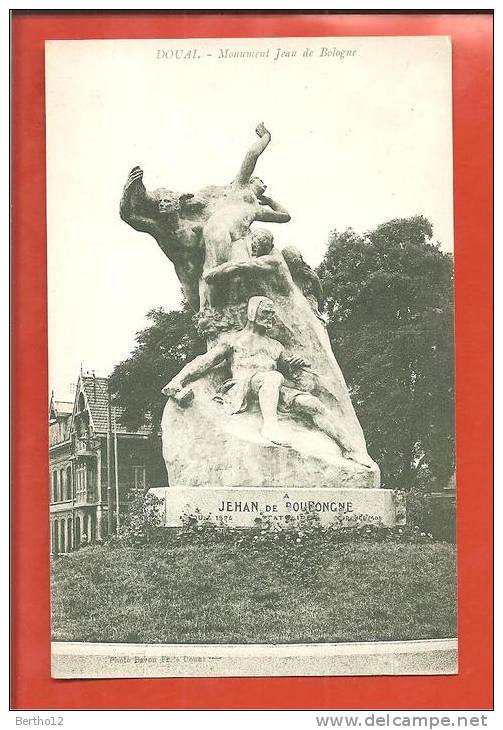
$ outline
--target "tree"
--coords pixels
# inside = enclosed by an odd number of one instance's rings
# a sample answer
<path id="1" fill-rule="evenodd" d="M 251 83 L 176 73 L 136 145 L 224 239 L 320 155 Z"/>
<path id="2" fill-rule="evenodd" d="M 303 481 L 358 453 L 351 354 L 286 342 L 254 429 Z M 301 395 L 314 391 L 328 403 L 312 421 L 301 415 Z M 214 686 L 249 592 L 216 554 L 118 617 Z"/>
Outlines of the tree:
<path id="1" fill-rule="evenodd" d="M 347 381 L 353 402 L 366 436 L 369 451 L 381 467 L 385 486 L 408 489 L 423 482 L 445 484 L 454 470 L 454 415 L 453 268 L 451 255 L 441 251 L 438 244 L 432 242 L 432 226 L 422 215 L 406 219 L 391 220 L 362 236 L 350 229 L 343 232 L 332 231 L 325 256 L 318 270 L 326 296 L 325 309 L 329 321 L 328 331 L 332 346 Z"/>
<path id="2" fill-rule="evenodd" d="M 178 373 L 185 363 L 204 351 L 204 344 L 198 336 L 192 321 L 192 312 L 185 306 L 179 311 L 165 311 L 161 308 L 150 311 L 147 315 L 150 325 L 136 334 L 136 345 L 129 357 L 115 367 L 110 379 L 111 388 L 114 404 L 122 409 L 121 422 L 130 429 L 137 429 L 148 421 L 152 424 L 152 432 L 157 433 L 166 399 L 161 392 L 162 387 Z"/>

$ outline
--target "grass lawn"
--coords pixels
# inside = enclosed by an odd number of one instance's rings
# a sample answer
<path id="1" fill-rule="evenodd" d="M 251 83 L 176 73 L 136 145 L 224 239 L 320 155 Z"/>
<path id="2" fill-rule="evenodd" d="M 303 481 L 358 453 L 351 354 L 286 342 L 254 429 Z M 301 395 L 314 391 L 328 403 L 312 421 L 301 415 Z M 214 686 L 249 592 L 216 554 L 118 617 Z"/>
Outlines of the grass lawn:
<path id="1" fill-rule="evenodd" d="M 455 549 L 453 545 L 439 542 L 420 544 L 354 542 L 334 544 L 317 555 L 305 556 L 299 547 L 297 567 L 294 559 L 288 570 L 281 569 L 273 548 L 263 553 L 228 544 L 189 545 L 185 544 L 157 544 L 139 547 L 109 546 L 90 547 L 54 560 L 52 572 L 53 639 L 61 641 L 175 643 L 262 643 L 371 641 L 453 637 L 457 634 L 456 621 Z"/>

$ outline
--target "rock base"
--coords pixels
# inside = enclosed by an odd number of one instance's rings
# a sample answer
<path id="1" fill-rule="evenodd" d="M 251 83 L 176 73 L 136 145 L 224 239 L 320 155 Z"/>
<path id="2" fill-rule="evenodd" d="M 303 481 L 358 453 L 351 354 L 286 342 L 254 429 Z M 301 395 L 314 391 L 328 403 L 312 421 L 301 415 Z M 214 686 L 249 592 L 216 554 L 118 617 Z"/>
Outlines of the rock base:
<path id="1" fill-rule="evenodd" d="M 161 510 L 162 524 L 167 527 L 181 527 L 190 516 L 202 522 L 208 519 L 215 523 L 235 527 L 250 527 L 259 524 L 261 520 L 271 520 L 284 524 L 303 515 L 315 515 L 321 525 L 339 527 L 361 524 L 380 524 L 387 527 L 405 524 L 405 503 L 402 495 L 391 490 L 377 489 L 316 488 L 236 487 L 201 487 L 197 488 L 163 487 L 151 489 L 150 493 L 163 500 Z"/>
<path id="2" fill-rule="evenodd" d="M 170 398 L 165 407 L 162 424 L 163 453 L 171 485 L 202 489 L 214 484 L 224 487 L 276 487 L 280 489 L 293 487 L 376 489 L 380 484 L 380 472 L 376 463 L 369 468 L 343 457 L 339 446 L 325 434 L 306 423 L 293 419 L 290 413 L 280 413 L 280 424 L 290 443 L 289 447 L 279 446 L 267 441 L 261 436 L 262 420 L 256 403 L 245 412 L 229 416 L 213 397 L 223 381 L 223 376 L 206 376 L 190 386 L 194 396 L 183 408 Z"/>

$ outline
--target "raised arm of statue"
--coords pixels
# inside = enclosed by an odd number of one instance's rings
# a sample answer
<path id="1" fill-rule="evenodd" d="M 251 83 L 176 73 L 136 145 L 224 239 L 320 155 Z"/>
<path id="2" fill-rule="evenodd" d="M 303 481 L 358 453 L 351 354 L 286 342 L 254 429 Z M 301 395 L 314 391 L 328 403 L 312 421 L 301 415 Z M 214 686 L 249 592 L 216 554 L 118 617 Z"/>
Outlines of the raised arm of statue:
<path id="1" fill-rule="evenodd" d="M 238 185 L 243 186 L 248 184 L 253 173 L 258 159 L 271 141 L 271 135 L 262 122 L 256 127 L 256 134 L 258 135 L 259 139 L 250 147 L 245 156 L 235 181 Z"/>
<path id="2" fill-rule="evenodd" d="M 199 378 L 228 357 L 231 350 L 231 345 L 224 341 L 213 347 L 206 353 L 197 357 L 189 363 L 162 389 L 162 393 L 169 397 L 173 397 L 187 384 Z"/>
<path id="3" fill-rule="evenodd" d="M 269 197 L 262 195 L 260 201 L 262 205 L 255 215 L 255 221 L 268 222 L 285 223 L 290 221 L 291 217 L 287 210 L 276 201 Z"/>
<path id="4" fill-rule="evenodd" d="M 130 172 L 127 179 L 120 204 L 120 217 L 137 231 L 150 233 L 154 236 L 157 231 L 157 225 L 155 220 L 151 217 L 145 215 L 144 211 L 146 200 L 146 191 L 143 181 L 143 171 L 140 167 L 136 166 Z"/>

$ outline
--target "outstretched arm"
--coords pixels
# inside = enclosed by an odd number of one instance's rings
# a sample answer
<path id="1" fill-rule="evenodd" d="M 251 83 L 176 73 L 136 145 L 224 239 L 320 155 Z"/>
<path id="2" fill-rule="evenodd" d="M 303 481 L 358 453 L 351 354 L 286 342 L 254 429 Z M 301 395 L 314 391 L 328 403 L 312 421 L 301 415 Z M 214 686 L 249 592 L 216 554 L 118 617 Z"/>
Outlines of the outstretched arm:
<path id="1" fill-rule="evenodd" d="M 120 218 L 130 225 L 136 230 L 149 233 L 154 234 L 156 230 L 156 223 L 154 219 L 145 216 L 138 212 L 138 208 L 141 208 L 146 198 L 146 190 L 143 181 L 143 172 L 140 167 L 136 166 L 130 172 L 125 185 L 120 205 Z"/>
<path id="2" fill-rule="evenodd" d="M 203 279 L 209 284 L 214 284 L 220 279 L 224 278 L 229 275 L 241 270 L 241 264 L 238 262 L 225 262 L 220 265 L 207 270 L 203 275 Z"/>
<path id="3" fill-rule="evenodd" d="M 232 274 L 244 271 L 255 270 L 260 270 L 264 271 L 279 267 L 281 263 L 280 259 L 276 256 L 272 255 L 266 255 L 240 262 L 226 262 L 216 267 L 207 270 L 203 275 L 203 279 L 208 283 L 212 284 L 220 279 Z"/>
<path id="4" fill-rule="evenodd" d="M 249 149 L 246 154 L 235 180 L 239 185 L 246 185 L 249 181 L 254 171 L 258 159 L 271 141 L 271 135 L 262 122 L 257 127 L 255 131 L 259 138 Z"/>
<path id="5" fill-rule="evenodd" d="M 265 207 L 260 208 L 256 213 L 255 220 L 263 222 L 270 222 L 285 223 L 290 221 L 291 217 L 287 210 L 276 201 L 268 197 L 263 195 L 260 200 L 261 204 Z"/>
<path id="6" fill-rule="evenodd" d="M 168 397 L 172 397 L 189 382 L 196 380 L 224 360 L 229 355 L 231 347 L 228 343 L 223 342 L 213 347 L 206 353 L 197 357 L 185 366 L 161 391 Z"/>

